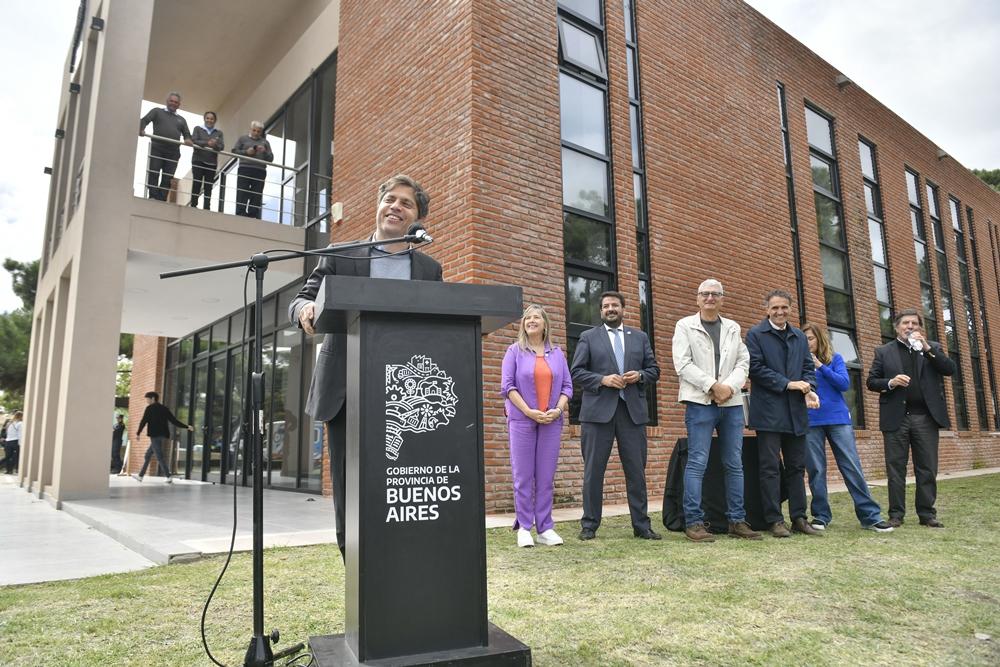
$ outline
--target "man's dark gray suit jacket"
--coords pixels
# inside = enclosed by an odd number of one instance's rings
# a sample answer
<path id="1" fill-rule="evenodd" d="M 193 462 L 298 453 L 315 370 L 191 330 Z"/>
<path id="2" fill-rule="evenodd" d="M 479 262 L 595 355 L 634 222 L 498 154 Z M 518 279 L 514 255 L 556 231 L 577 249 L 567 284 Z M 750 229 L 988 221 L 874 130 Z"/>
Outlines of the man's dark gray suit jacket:
<path id="1" fill-rule="evenodd" d="M 342 409 L 346 396 L 346 362 L 347 334 L 327 334 L 320 350 L 313 373 L 305 411 L 316 420 L 323 422 L 331 421 Z M 370 248 L 341 251 L 340 256 L 328 256 L 323 258 L 289 306 L 289 317 L 291 322 L 298 324 L 299 312 L 304 305 L 315 300 L 325 275 L 359 276 L 370 277 Z M 411 280 L 442 281 L 442 266 L 429 256 L 417 251 L 411 251 Z"/>
<path id="2" fill-rule="evenodd" d="M 583 388 L 581 410 L 578 418 L 582 422 L 608 423 L 613 419 L 619 400 L 619 390 L 601 385 L 603 376 L 620 373 L 605 326 L 602 324 L 583 333 L 577 344 L 571 369 L 572 378 Z M 647 336 L 641 329 L 625 326 L 624 331 L 624 371 L 637 370 L 641 375 L 641 381 L 625 386 L 624 396 L 630 417 L 635 424 L 646 424 L 649 420 L 645 389 L 646 383 L 654 383 L 659 379 L 660 372 Z"/>

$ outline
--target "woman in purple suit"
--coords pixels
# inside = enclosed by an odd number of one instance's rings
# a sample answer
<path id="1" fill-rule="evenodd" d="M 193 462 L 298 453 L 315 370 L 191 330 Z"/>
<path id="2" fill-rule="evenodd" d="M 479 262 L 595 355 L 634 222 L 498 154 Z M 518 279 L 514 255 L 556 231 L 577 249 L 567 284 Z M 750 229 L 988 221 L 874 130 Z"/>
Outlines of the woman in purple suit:
<path id="1" fill-rule="evenodd" d="M 552 515 L 554 474 L 557 466 L 565 410 L 572 395 L 572 380 L 563 350 L 551 343 L 549 317 L 539 305 L 530 305 L 523 311 L 517 341 L 508 347 L 503 361 L 501 393 L 505 398 L 510 444 L 510 455 L 515 498 L 517 541 L 519 547 L 532 547 L 535 543 L 529 530 L 534 526 L 539 544 L 552 546 L 562 544 L 563 540 L 554 530 Z"/>

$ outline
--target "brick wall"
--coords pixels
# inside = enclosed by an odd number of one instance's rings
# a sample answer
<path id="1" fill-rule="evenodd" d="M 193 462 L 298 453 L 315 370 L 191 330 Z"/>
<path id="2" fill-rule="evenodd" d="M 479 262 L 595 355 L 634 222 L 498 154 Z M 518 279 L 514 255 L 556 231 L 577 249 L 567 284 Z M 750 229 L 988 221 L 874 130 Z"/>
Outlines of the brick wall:
<path id="1" fill-rule="evenodd" d="M 141 439 L 136 439 L 135 434 L 147 404 L 144 394 L 149 391 L 155 391 L 161 394 L 162 400 L 167 338 L 137 334 L 134 338 L 133 355 L 133 365 L 128 417 L 126 423 L 130 448 L 127 469 L 129 473 L 139 473 L 145 453 L 149 446 L 149 440 L 145 433 Z M 155 460 L 146 474 L 158 474 Z"/>
<path id="2" fill-rule="evenodd" d="M 974 209 L 988 319 L 1000 324 L 996 248 L 989 229 L 1000 222 L 1000 197 L 950 158 L 937 159 L 937 146 L 856 86 L 836 87 L 837 71 L 742 2 L 649 1 L 636 4 L 646 158 L 656 353 L 663 372 L 658 389 L 658 426 L 649 429 L 648 485 L 652 495 L 660 495 L 673 442 L 685 432 L 669 350 L 675 320 L 696 311 L 694 289 L 703 278 L 717 276 L 727 287 L 725 313 L 747 329 L 763 318 L 762 294 L 775 287 L 796 291 L 775 82 L 785 83 L 808 316 L 823 323 L 825 310 L 803 105 L 807 99 L 833 117 L 861 356 L 866 369 L 880 340 L 857 143 L 859 133 L 877 146 L 894 299 L 897 309 L 920 303 L 903 170 L 905 164 L 940 186 L 943 210 L 949 193 Z M 556 2 L 471 0 L 463 3 L 412 3 L 390 14 L 378 3 L 342 2 L 337 91 L 335 197 L 345 203 L 345 222 L 331 234 L 335 241 L 367 236 L 373 227 L 376 184 L 399 170 L 410 173 L 433 194 L 427 226 L 438 240 L 428 251 L 444 265 L 445 280 L 523 285 L 526 302 L 542 303 L 554 321 L 556 342 L 565 342 Z M 622 3 L 605 3 L 619 283 L 633 306 L 625 312 L 628 324 L 638 324 L 636 265 Z M 484 401 L 487 510 L 501 511 L 512 507 L 506 429 L 498 389 L 500 360 L 514 336 L 513 325 L 484 339 Z M 966 336 L 960 337 L 972 431 L 941 434 L 941 470 L 1000 464 L 1000 449 L 993 436 L 979 431 Z M 578 427 L 567 428 L 555 486 L 558 503 L 579 503 L 581 471 Z M 865 392 L 867 430 L 857 432 L 865 471 L 880 478 L 884 472 L 876 395 Z M 605 486 L 608 502 L 624 502 L 625 488 L 617 456 L 612 459 Z M 947 211 L 943 211 L 953 294 L 960 305 L 961 291 Z"/>

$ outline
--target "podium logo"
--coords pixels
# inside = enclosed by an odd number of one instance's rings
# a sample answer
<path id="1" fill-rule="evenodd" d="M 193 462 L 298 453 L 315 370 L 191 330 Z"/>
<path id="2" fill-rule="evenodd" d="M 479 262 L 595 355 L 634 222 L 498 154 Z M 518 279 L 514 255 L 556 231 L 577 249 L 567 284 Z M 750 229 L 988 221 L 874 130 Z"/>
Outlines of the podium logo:
<path id="1" fill-rule="evenodd" d="M 404 433 L 419 433 L 430 432 L 448 424 L 455 415 L 458 399 L 455 393 L 453 379 L 441 370 L 433 360 L 423 355 L 415 355 L 405 364 L 386 364 L 386 458 L 395 461 L 398 457 Z"/>

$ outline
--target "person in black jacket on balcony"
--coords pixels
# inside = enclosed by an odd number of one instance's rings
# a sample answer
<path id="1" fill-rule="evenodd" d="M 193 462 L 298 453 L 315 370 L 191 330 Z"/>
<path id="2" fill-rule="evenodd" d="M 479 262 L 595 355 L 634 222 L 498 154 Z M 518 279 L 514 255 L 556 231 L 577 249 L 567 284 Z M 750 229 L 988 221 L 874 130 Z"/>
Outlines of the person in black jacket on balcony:
<path id="1" fill-rule="evenodd" d="M 266 165 L 259 161 L 270 162 L 274 159 L 269 142 L 264 137 L 264 125 L 259 121 L 252 121 L 249 134 L 241 136 L 233 148 L 233 153 L 256 159 L 239 161 L 236 200 L 236 215 L 260 219 L 261 213 L 262 194 L 266 173 Z"/>
<path id="2" fill-rule="evenodd" d="M 216 128 L 217 114 L 213 111 L 205 111 L 204 116 L 204 124 L 196 126 L 192 134 L 192 141 L 196 147 L 192 156 L 192 185 L 191 198 L 189 203 L 191 207 L 197 207 L 199 198 L 204 192 L 203 209 L 209 210 L 214 181 L 217 169 L 218 152 L 225 148 L 223 131 Z"/>
<path id="3" fill-rule="evenodd" d="M 147 170 L 147 189 L 149 198 L 166 201 L 167 197 L 180 155 L 180 149 L 177 144 L 152 138 L 150 146 Z M 150 110 L 140 121 L 139 136 L 146 136 L 145 129 L 149 124 L 153 123 L 153 134 L 157 137 L 179 140 L 183 137 L 185 145 L 192 146 L 191 136 L 185 119 L 177 113 L 181 100 L 180 93 L 170 92 L 167 97 L 165 107 Z"/>

